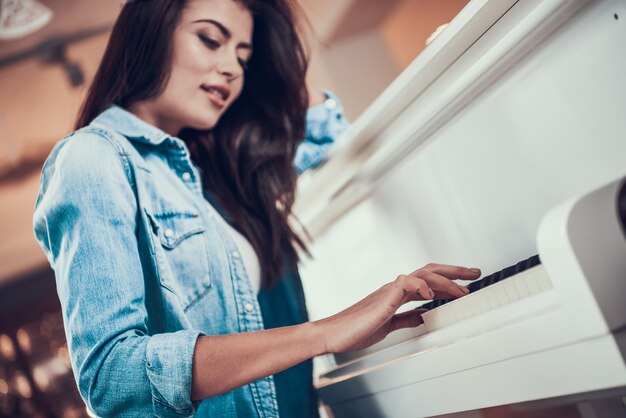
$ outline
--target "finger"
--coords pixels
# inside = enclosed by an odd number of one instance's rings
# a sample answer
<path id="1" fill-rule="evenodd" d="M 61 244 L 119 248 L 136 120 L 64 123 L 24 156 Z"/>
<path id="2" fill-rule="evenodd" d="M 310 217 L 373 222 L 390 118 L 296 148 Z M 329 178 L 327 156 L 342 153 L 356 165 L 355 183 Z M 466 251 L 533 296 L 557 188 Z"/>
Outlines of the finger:
<path id="1" fill-rule="evenodd" d="M 455 299 L 459 297 L 459 296 L 448 294 L 450 293 L 444 292 L 435 291 L 435 295 L 433 299 L 434 300 L 442 300 Z"/>
<path id="2" fill-rule="evenodd" d="M 432 300 L 445 300 L 456 299 L 460 297 L 456 295 L 452 295 L 446 292 L 442 292 L 434 291 L 435 294 Z M 420 296 L 421 295 L 416 295 L 416 296 L 406 301 L 422 301 L 425 299 Z"/>
<path id="3" fill-rule="evenodd" d="M 480 277 L 481 273 L 480 269 L 476 268 L 469 268 L 458 266 L 447 265 L 434 263 L 430 263 L 423 268 L 413 273 L 417 273 L 424 270 L 432 272 L 446 277 L 450 279 L 475 280 Z"/>
<path id="4" fill-rule="evenodd" d="M 440 300 L 455 299 L 459 297 L 460 296 L 452 295 L 450 293 L 444 292 L 437 292 L 436 290 L 434 299 L 436 300 Z"/>
<path id="5" fill-rule="evenodd" d="M 464 296 L 469 293 L 469 289 L 465 287 L 459 285 L 453 281 L 448 278 L 433 272 L 426 270 L 421 270 L 416 274 L 420 277 L 425 280 L 432 289 L 436 291 L 443 292 L 450 294 L 452 297 L 456 298 Z"/>
<path id="6" fill-rule="evenodd" d="M 404 328 L 413 328 L 418 326 L 423 323 L 423 319 L 420 310 L 416 309 L 394 315 L 391 320 L 390 328 L 392 332 L 393 331 Z"/>
<path id="7" fill-rule="evenodd" d="M 400 286 L 405 294 L 406 300 L 417 300 L 424 299 L 431 300 L 434 296 L 434 291 L 430 289 L 426 281 L 421 278 L 413 276 L 407 275 L 400 275 L 396 280 L 396 284 Z"/>

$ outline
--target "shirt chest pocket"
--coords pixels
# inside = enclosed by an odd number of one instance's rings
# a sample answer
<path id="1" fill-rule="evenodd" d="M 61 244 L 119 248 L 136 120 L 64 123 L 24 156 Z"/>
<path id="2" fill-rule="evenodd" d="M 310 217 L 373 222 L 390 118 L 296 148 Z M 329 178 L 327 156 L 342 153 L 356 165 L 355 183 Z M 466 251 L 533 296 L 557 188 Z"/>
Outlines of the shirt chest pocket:
<path id="1" fill-rule="evenodd" d="M 155 263 L 159 273 L 161 285 L 176 295 L 180 301 L 184 311 L 204 297 L 210 291 L 211 285 L 210 269 L 206 238 L 207 230 L 199 215 L 191 213 L 175 212 L 170 212 L 159 214 L 153 214 L 146 210 L 154 245 L 154 251 Z"/>

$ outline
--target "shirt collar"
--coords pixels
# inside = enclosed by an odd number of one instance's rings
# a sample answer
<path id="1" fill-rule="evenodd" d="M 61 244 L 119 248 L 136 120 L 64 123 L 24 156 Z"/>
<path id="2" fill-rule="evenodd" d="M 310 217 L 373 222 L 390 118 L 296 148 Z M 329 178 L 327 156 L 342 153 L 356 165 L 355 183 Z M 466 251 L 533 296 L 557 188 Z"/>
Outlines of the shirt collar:
<path id="1" fill-rule="evenodd" d="M 144 121 L 127 110 L 117 105 L 113 104 L 106 110 L 94 119 L 92 123 L 103 125 L 123 135 L 129 139 L 154 145 L 159 145 L 168 139 L 172 139 L 177 143 L 176 139 L 154 126 Z"/>

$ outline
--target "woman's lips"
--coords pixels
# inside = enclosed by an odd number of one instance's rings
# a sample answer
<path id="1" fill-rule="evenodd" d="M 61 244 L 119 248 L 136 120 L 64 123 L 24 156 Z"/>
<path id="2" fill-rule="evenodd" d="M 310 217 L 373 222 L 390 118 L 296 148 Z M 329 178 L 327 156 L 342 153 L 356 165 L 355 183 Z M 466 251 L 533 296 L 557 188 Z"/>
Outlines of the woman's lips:
<path id="1" fill-rule="evenodd" d="M 212 104 L 216 107 L 220 109 L 224 108 L 227 100 L 230 94 L 230 90 L 227 86 L 218 84 L 212 85 L 208 85 L 204 84 L 200 86 L 201 90 L 207 94 Z"/>
<path id="2" fill-rule="evenodd" d="M 208 97 L 212 104 L 221 109 L 225 106 L 225 102 L 220 95 L 210 91 L 204 90 L 203 90 Z"/>

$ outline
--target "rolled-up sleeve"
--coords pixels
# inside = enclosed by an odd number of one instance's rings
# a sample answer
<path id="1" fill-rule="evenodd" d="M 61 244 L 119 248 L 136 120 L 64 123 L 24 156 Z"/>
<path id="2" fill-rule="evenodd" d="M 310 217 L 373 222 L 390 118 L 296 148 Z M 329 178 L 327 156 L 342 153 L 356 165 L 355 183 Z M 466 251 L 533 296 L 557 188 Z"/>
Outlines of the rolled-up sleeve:
<path id="1" fill-rule="evenodd" d="M 137 234 L 139 220 L 132 175 L 126 156 L 111 139 L 97 133 L 80 131 L 57 144 L 44 166 L 41 186 L 33 218 L 35 235 L 55 272 L 58 295 L 61 302 L 72 367 L 80 393 L 89 408 L 98 416 L 159 416 L 184 417 L 193 416 L 198 404 L 190 400 L 194 346 L 201 332 L 184 330 L 172 333 L 150 335 L 145 304 L 145 281 L 139 248 Z"/>
<path id="2" fill-rule="evenodd" d="M 343 106 L 339 98 L 333 93 L 327 90 L 322 90 L 326 96 L 325 102 L 311 107 L 307 110 L 306 127 L 306 135 L 305 139 L 298 148 L 295 159 L 295 164 L 298 175 L 309 169 L 318 166 L 327 157 L 328 149 L 347 128 L 349 124 L 344 114 Z"/>

